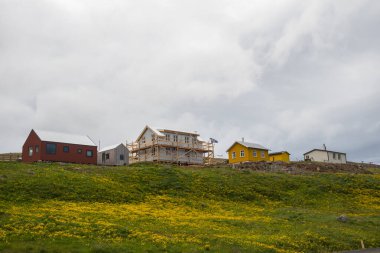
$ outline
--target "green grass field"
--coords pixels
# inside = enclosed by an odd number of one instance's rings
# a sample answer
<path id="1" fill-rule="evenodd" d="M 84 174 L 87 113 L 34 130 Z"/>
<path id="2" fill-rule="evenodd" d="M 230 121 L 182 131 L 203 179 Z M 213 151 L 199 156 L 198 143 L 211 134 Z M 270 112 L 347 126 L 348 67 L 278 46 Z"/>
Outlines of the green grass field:
<path id="1" fill-rule="evenodd" d="M 14 162 L 0 162 L 0 252 L 330 252 L 360 248 L 360 240 L 364 241 L 365 247 L 380 247 L 380 174 L 367 175 L 335 174 L 324 173 L 299 175 L 238 171 L 228 168 L 205 169 L 164 165 L 142 164 L 126 167 L 107 167 L 49 164 L 25 164 Z M 340 222 L 336 218 L 344 213 L 348 218 L 348 222 Z"/>

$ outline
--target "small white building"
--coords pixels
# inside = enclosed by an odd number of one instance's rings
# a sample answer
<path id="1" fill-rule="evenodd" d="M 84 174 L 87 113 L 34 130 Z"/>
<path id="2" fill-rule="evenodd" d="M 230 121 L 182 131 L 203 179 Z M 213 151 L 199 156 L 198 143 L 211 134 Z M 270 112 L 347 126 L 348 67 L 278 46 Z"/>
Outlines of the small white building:
<path id="1" fill-rule="evenodd" d="M 346 153 L 338 152 L 329 150 L 321 149 L 314 149 L 304 154 L 304 160 L 307 161 L 325 162 L 328 163 L 339 163 L 343 164 L 347 163 L 347 160 Z"/>
<path id="2" fill-rule="evenodd" d="M 103 148 L 99 151 L 98 152 L 98 164 L 101 165 L 128 165 L 129 163 L 129 151 L 125 145 L 121 143 Z"/>

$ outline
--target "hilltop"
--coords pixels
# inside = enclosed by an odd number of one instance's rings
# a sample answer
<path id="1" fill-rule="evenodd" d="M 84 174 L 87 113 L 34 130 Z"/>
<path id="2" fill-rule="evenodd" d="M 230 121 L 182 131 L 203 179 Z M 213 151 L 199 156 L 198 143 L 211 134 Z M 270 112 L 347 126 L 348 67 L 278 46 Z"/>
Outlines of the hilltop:
<path id="1" fill-rule="evenodd" d="M 328 252 L 360 248 L 360 239 L 368 247 L 380 247 L 380 176 L 377 169 L 368 174 L 332 173 L 318 173 L 296 174 L 254 171 L 247 169 L 239 170 L 226 167 L 200 168 L 182 167 L 144 163 L 125 167 L 105 167 L 81 165 L 40 163 L 34 164 L 24 164 L 16 162 L 0 162 L 0 251 L 8 252 L 203 252 Z M 343 214 L 345 219 L 336 219 Z"/>

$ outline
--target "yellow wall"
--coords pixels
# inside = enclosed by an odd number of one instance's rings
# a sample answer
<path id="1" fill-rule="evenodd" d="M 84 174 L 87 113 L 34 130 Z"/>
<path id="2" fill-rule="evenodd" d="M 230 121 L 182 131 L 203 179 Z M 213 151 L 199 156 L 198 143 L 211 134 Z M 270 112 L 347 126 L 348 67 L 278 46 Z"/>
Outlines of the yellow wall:
<path id="1" fill-rule="evenodd" d="M 269 159 L 268 150 L 262 150 L 258 149 L 248 148 L 238 143 L 234 143 L 236 144 L 230 149 L 228 153 L 229 163 L 234 163 L 249 162 L 268 161 L 269 161 Z M 244 150 L 245 155 L 244 157 L 240 157 L 240 150 Z M 236 151 L 236 157 L 234 160 L 232 157 L 232 153 Z M 265 156 L 264 158 L 261 158 L 261 152 L 264 152 Z M 254 151 L 256 151 L 257 155 L 256 157 L 252 156 Z"/>
<path id="2" fill-rule="evenodd" d="M 285 153 L 270 155 L 269 154 L 270 161 L 277 161 L 290 162 L 290 156 L 289 154 L 285 152 Z"/>

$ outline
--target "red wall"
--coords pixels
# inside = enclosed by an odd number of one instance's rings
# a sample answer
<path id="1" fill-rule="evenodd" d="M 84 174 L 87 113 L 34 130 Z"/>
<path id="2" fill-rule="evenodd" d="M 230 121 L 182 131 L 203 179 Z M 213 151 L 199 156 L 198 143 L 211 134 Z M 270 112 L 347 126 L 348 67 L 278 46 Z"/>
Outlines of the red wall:
<path id="1" fill-rule="evenodd" d="M 34 131 L 32 130 L 29 135 L 24 144 L 22 150 L 22 161 L 27 162 L 32 162 L 41 160 L 41 141 Z M 31 156 L 29 156 L 29 148 L 30 146 L 33 147 L 33 155 Z M 37 154 L 36 150 L 36 146 L 40 147 L 39 148 L 39 152 Z"/>
<path id="2" fill-rule="evenodd" d="M 85 164 L 97 164 L 97 146 L 91 146 L 72 144 L 66 144 L 62 143 L 50 142 L 41 141 L 34 131 L 32 130 L 25 143 L 23 147 L 22 158 L 23 162 L 47 161 L 60 162 L 74 163 Z M 47 154 L 46 149 L 46 143 L 52 143 L 56 144 L 56 154 Z M 86 157 L 86 150 L 93 150 L 93 157 Z M 33 146 L 33 156 L 29 157 L 28 150 L 29 146 Z M 69 152 L 63 152 L 63 146 L 69 146 Z M 37 154 L 35 151 L 35 147 L 37 144 L 39 147 L 39 151 Z M 82 149 L 82 153 L 77 153 L 77 149 Z"/>

